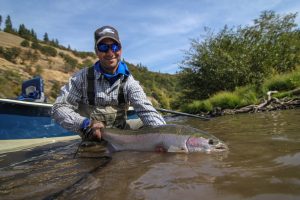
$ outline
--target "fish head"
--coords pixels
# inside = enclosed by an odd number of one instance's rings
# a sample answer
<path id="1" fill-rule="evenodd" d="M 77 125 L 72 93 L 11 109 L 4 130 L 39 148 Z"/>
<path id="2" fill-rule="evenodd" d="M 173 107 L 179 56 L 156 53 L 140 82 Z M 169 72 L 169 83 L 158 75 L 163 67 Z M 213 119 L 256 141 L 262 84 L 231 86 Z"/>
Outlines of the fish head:
<path id="1" fill-rule="evenodd" d="M 218 139 L 213 137 L 209 138 L 192 136 L 188 138 L 186 142 L 186 146 L 188 150 L 188 152 L 220 152 L 228 150 L 228 149 L 227 145 Z"/>

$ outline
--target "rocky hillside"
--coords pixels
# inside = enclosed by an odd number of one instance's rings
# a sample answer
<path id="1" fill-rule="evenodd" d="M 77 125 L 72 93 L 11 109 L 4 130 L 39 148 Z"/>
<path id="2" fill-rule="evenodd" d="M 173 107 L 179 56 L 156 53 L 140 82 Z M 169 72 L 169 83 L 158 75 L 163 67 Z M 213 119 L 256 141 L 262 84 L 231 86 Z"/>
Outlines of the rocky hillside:
<path id="1" fill-rule="evenodd" d="M 71 75 L 76 71 L 85 66 L 89 66 L 96 61 L 96 56 L 91 52 L 77 52 L 66 48 L 62 48 L 40 41 L 32 42 L 13 34 L 1 31 L 0 32 L 0 98 L 14 98 L 20 94 L 22 81 L 27 80 L 39 74 L 44 79 L 45 89 L 45 93 L 48 98 L 48 102 L 53 103 L 61 86 L 66 83 Z M 141 66 L 137 66 L 127 63 L 134 76 L 136 77 L 144 87 L 147 94 L 155 104 L 158 104 L 166 108 L 170 108 L 177 94 L 178 88 L 176 75 L 164 74 L 151 72 L 145 67 Z"/>

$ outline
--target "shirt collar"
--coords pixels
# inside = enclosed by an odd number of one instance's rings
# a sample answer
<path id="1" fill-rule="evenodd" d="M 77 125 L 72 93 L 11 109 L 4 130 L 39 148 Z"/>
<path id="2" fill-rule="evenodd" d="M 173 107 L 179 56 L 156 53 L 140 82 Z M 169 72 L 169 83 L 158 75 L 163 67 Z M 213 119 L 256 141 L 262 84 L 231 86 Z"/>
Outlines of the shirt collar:
<path id="1" fill-rule="evenodd" d="M 97 80 L 102 75 L 109 81 L 111 85 L 118 79 L 120 75 L 127 76 L 131 75 L 130 74 L 129 70 L 126 64 L 127 63 L 125 63 L 121 61 L 119 62 L 118 67 L 115 73 L 113 74 L 111 74 L 105 73 L 101 66 L 99 61 L 97 61 L 94 65 L 95 70 L 97 71 L 96 76 Z"/>

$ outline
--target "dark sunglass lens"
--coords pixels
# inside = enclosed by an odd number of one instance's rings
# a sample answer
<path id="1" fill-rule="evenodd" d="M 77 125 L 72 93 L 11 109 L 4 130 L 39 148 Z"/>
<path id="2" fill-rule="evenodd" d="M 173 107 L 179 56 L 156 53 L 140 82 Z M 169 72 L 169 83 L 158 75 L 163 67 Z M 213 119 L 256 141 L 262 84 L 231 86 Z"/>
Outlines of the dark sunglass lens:
<path id="1" fill-rule="evenodd" d="M 107 52 L 109 49 L 109 45 L 105 44 L 100 44 L 97 46 L 99 51 L 102 52 Z"/>
<path id="2" fill-rule="evenodd" d="M 121 48 L 119 44 L 115 43 L 111 45 L 111 50 L 114 52 L 116 52 L 120 50 Z"/>

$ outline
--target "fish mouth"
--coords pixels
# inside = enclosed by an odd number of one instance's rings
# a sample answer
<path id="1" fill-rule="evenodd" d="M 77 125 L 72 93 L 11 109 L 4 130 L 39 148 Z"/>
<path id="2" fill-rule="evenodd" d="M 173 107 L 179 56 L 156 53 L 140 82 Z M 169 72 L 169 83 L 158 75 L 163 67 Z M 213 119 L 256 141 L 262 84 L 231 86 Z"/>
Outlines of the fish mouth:
<path id="1" fill-rule="evenodd" d="M 219 142 L 219 143 L 213 146 L 213 151 L 218 152 L 227 151 L 228 150 L 228 146 L 225 144 L 221 142 Z"/>
<path id="2" fill-rule="evenodd" d="M 219 152 L 227 150 L 227 146 L 216 138 L 211 138 L 207 139 L 202 137 L 194 137 L 192 136 L 188 138 L 186 142 L 186 145 L 188 152 Z"/>
<path id="3" fill-rule="evenodd" d="M 224 151 L 228 150 L 228 146 L 226 144 L 219 140 L 215 139 L 210 139 L 209 138 L 208 143 L 212 148 L 212 150 L 217 152 Z"/>

